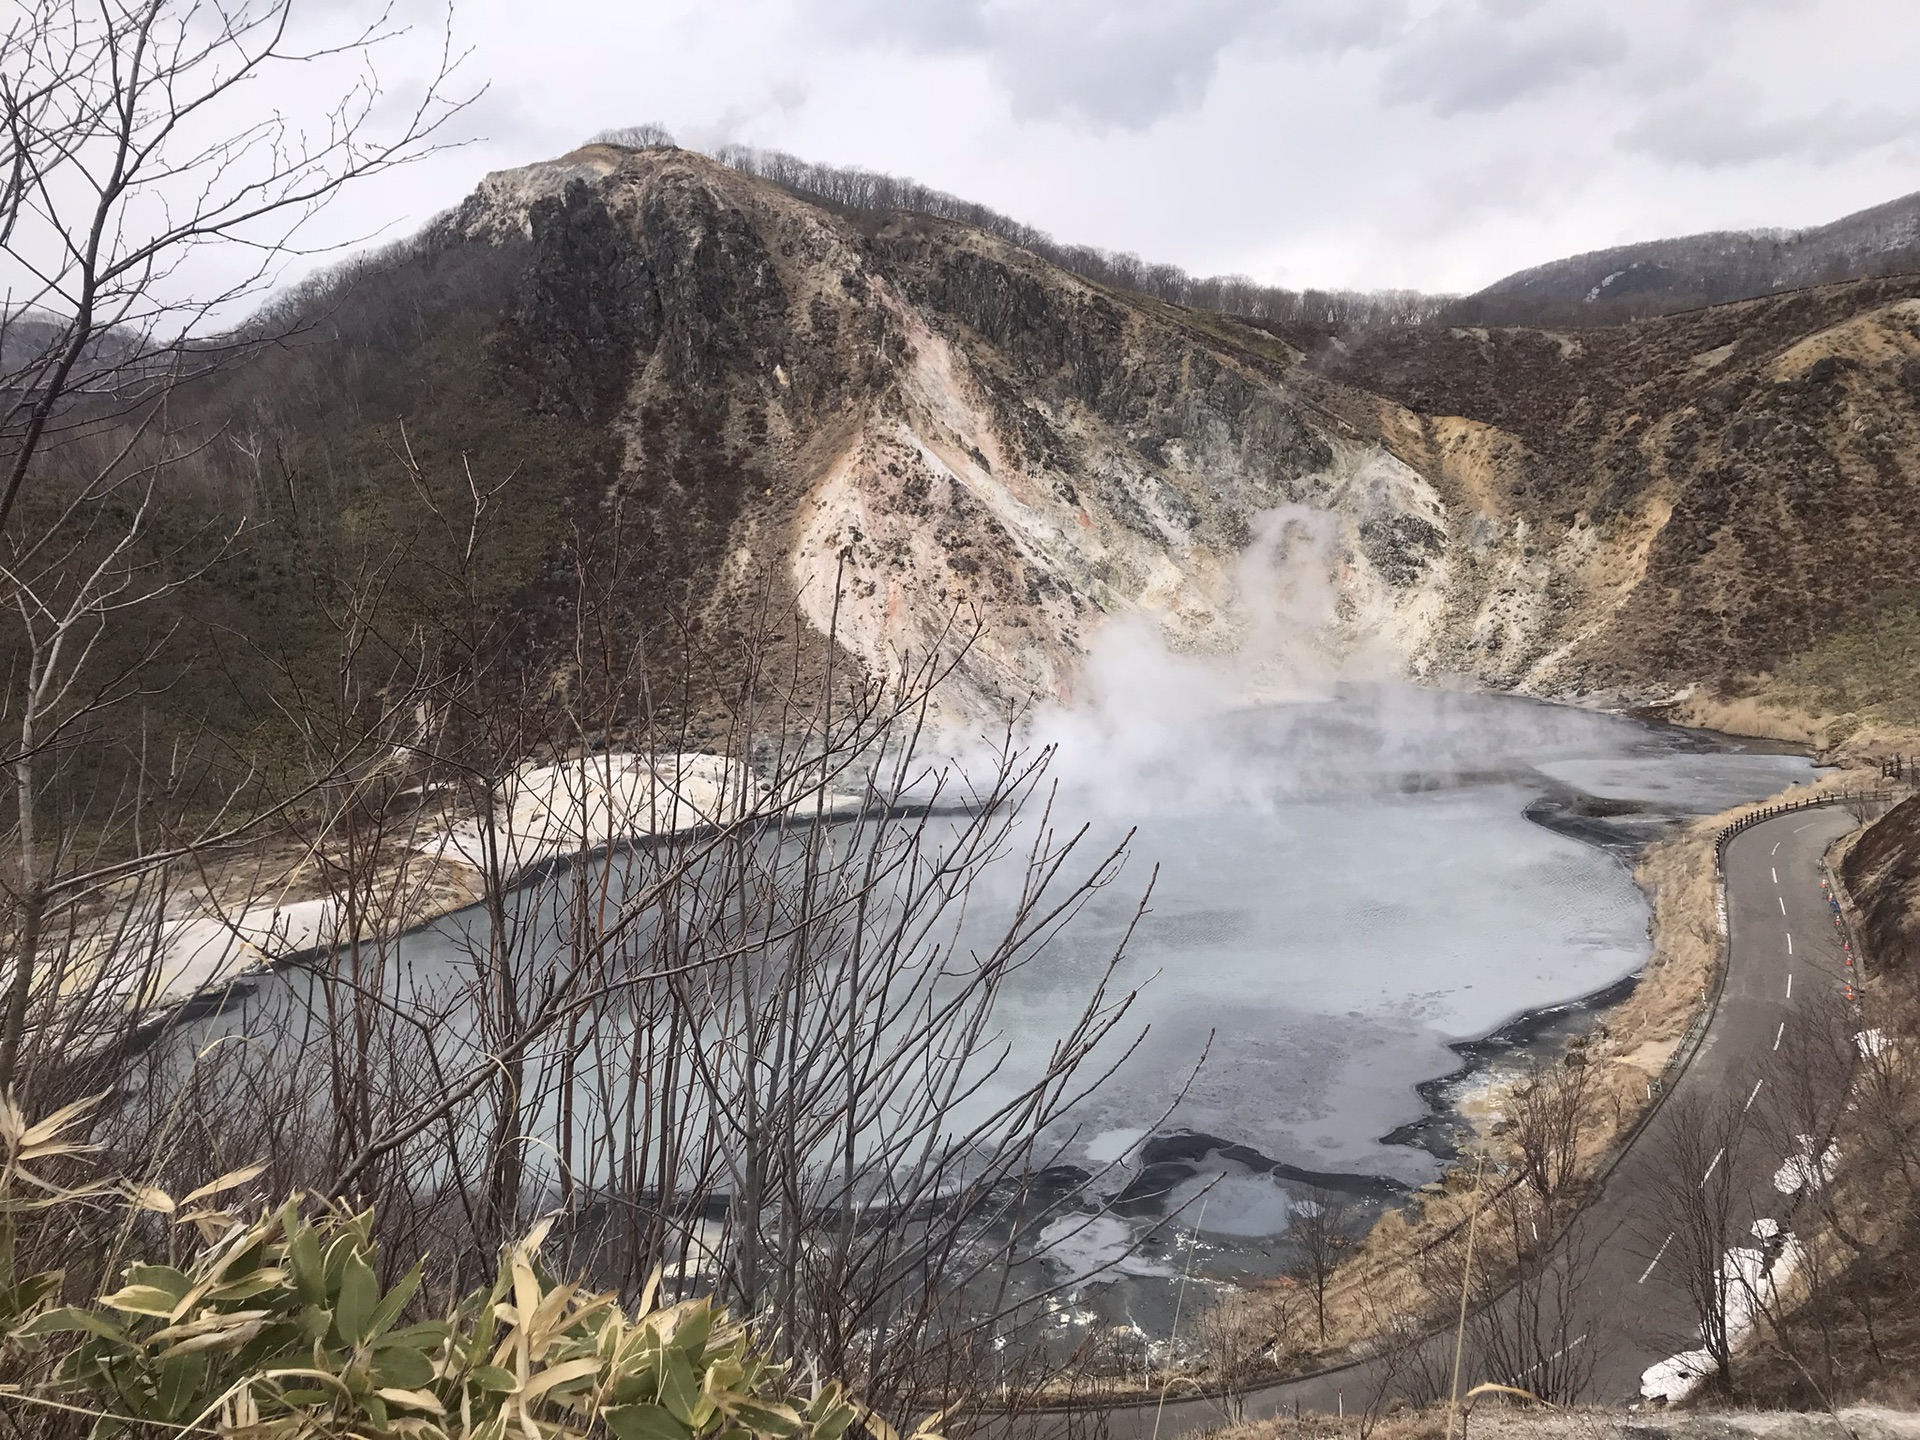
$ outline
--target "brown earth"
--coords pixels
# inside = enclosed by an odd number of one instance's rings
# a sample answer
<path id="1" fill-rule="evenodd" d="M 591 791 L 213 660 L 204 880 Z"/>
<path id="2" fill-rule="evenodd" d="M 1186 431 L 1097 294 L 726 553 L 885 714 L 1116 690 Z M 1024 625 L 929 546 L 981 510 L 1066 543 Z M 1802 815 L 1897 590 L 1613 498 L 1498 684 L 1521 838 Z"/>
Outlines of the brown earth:
<path id="1" fill-rule="evenodd" d="M 1841 875 L 1853 898 L 1864 951 L 1887 976 L 1909 992 L 1915 991 L 1916 966 L 1920 964 L 1920 795 L 1903 801 L 1863 834 L 1842 862 Z"/>
<path id="2" fill-rule="evenodd" d="M 1409 464 L 1454 483 L 1448 499 L 1499 520 L 1527 519 L 1558 588 L 1556 613 L 1527 653 L 1568 647 L 1548 659 L 1538 680 L 1667 702 L 1682 719 L 1825 741 L 1851 717 L 1820 714 L 1819 696 L 1791 683 L 1794 661 L 1913 603 L 1917 592 L 1911 566 L 1920 518 L 1920 276 L 1900 276 L 1813 289 L 1578 334 L 1427 327 L 1380 333 L 1315 355 L 1311 368 L 1343 387 L 1376 395 L 1376 422 Z M 1919 717 L 1903 706 L 1887 742 L 1909 738 Z"/>

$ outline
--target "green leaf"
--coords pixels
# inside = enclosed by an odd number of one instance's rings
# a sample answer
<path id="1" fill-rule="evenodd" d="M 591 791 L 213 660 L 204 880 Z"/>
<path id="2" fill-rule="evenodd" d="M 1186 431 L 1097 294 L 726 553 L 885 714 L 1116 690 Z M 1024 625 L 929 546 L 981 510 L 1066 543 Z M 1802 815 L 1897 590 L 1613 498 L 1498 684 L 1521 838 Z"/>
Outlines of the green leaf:
<path id="1" fill-rule="evenodd" d="M 710 1391 L 710 1397 L 722 1412 L 761 1435 L 788 1436 L 795 1434 L 803 1427 L 800 1416 L 786 1405 L 760 1400 L 749 1394 L 732 1390 Z"/>
<path id="2" fill-rule="evenodd" d="M 602 1420 L 619 1440 L 691 1440 L 691 1431 L 668 1411 L 659 1405 L 640 1403 L 606 1408 L 600 1412 Z"/>
<path id="3" fill-rule="evenodd" d="M 379 1297 L 377 1280 L 372 1269 L 358 1254 L 350 1253 L 343 1258 L 339 1281 L 338 1298 L 335 1313 L 335 1328 L 344 1343 L 353 1344 L 369 1337 L 369 1325 Z"/>
<path id="4" fill-rule="evenodd" d="M 501 1394 L 510 1394 L 517 1388 L 518 1382 L 514 1374 L 502 1368 L 483 1364 L 474 1367 L 469 1373 L 469 1380 L 481 1390 Z"/>
<path id="5" fill-rule="evenodd" d="M 376 1351 L 373 1361 L 373 1370 L 379 1385 L 411 1390 L 420 1388 L 432 1382 L 434 1372 L 433 1362 L 419 1350 L 401 1345 Z"/>
<path id="6" fill-rule="evenodd" d="M 295 1219 L 290 1219 L 286 1254 L 301 1298 L 309 1304 L 324 1304 L 327 1298 L 324 1268 L 317 1235 L 311 1227 Z M 288 1209 L 291 1213 L 295 1208 L 290 1205 Z"/>
<path id="7" fill-rule="evenodd" d="M 171 1293 L 176 1303 L 187 1295 L 193 1282 L 186 1274 L 170 1266 L 136 1263 L 128 1265 L 125 1278 L 130 1285 L 151 1286 Z"/>
<path id="8" fill-rule="evenodd" d="M 856 1409 L 840 1397 L 836 1388 L 817 1398 L 809 1410 L 809 1422 L 812 1440 L 840 1440 L 856 1416 Z"/>
<path id="9" fill-rule="evenodd" d="M 349 1258 L 358 1259 L 359 1237 L 350 1230 L 336 1236 L 327 1246 L 323 1263 L 323 1270 L 328 1293 L 335 1294 L 342 1281 Z"/>
<path id="10" fill-rule="evenodd" d="M 101 1299 L 102 1304 L 122 1312 L 168 1318 L 178 1302 L 178 1298 L 169 1291 L 150 1285 L 129 1285 Z"/>
<path id="11" fill-rule="evenodd" d="M 242 1278 L 217 1286 L 208 1292 L 207 1299 L 214 1302 L 236 1301 L 249 1299 L 286 1286 L 288 1278 L 285 1272 L 277 1269 L 270 1268 L 256 1271 Z"/>
<path id="12" fill-rule="evenodd" d="M 171 1421 L 176 1420 L 198 1408 L 196 1402 L 207 1368 L 207 1356 L 203 1353 L 192 1353 L 177 1357 L 161 1366 L 155 1393 L 156 1414 L 150 1418 Z"/>
<path id="13" fill-rule="evenodd" d="M 715 1317 L 711 1306 L 704 1306 L 687 1316 L 675 1330 L 671 1340 L 673 1347 L 682 1350 L 692 1359 L 697 1360 L 702 1356 L 713 1327 Z"/>
<path id="14" fill-rule="evenodd" d="M 401 1345 L 425 1351 L 434 1350 L 447 1341 L 453 1331 L 446 1321 L 433 1320 L 416 1323 L 377 1337 L 374 1342 L 375 1351 L 390 1346 Z"/>
<path id="15" fill-rule="evenodd" d="M 376 1305 L 368 1322 L 367 1335 L 379 1336 L 391 1327 L 405 1305 L 420 1285 L 424 1272 L 423 1259 Z"/>
<path id="16" fill-rule="evenodd" d="M 83 1332 L 125 1344 L 127 1338 L 122 1330 L 94 1311 L 73 1307 L 59 1307 L 35 1317 L 22 1327 L 19 1333 L 25 1335 L 38 1335 L 67 1332 Z"/>
<path id="17" fill-rule="evenodd" d="M 701 1398 L 699 1382 L 685 1353 L 676 1347 L 660 1351 L 659 1364 L 660 1376 L 656 1392 L 659 1402 L 680 1422 L 690 1427 L 695 1424 L 695 1407 Z"/>

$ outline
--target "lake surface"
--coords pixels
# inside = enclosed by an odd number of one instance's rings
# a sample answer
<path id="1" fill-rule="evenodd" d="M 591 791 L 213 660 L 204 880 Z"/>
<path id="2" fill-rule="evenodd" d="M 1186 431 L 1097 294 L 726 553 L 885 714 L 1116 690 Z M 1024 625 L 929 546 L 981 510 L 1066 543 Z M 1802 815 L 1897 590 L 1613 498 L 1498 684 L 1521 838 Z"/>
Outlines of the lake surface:
<path id="1" fill-rule="evenodd" d="M 1137 824 L 1132 878 L 1104 896 L 1041 967 L 1022 975 L 1004 1012 L 1013 1051 L 1045 1043 L 1119 937 L 1152 864 L 1160 867 L 1150 913 L 1133 937 L 1125 976 L 1142 987 L 1132 1018 L 1148 1038 L 1084 1110 L 1066 1154 L 1090 1171 L 1126 1158 L 1112 1185 L 1136 1228 L 1185 1203 L 1179 1222 L 1223 1238 L 1277 1235 L 1300 1188 L 1271 1165 L 1420 1184 L 1440 1166 L 1427 1150 L 1388 1140 L 1429 1113 L 1418 1086 L 1461 1067 L 1453 1044 L 1484 1036 L 1524 1014 L 1604 990 L 1636 972 L 1648 954 L 1648 905 L 1630 876 L 1632 851 L 1681 817 L 1715 812 L 1815 778 L 1809 760 L 1712 736 L 1524 700 L 1397 687 L 1347 690 L 1328 702 L 1239 712 L 1197 728 L 1181 746 L 1136 751 L 1119 744 L 1112 764 L 1066 753 L 1064 811 Z M 1130 1233 L 1113 1226 L 1076 1237 L 1071 1265 L 1113 1256 Z M 1203 1050 L 1208 1057 L 1169 1114 L 1176 1093 Z"/>

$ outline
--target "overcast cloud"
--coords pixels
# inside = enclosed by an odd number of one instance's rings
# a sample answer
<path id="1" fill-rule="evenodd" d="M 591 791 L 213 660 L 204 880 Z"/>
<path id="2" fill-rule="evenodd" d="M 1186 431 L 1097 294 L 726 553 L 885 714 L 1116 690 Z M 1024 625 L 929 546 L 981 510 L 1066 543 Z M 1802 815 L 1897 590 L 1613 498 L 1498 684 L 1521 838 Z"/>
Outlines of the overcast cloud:
<path id="1" fill-rule="evenodd" d="M 476 142 L 353 198 L 343 231 L 405 233 L 459 199 L 485 171 L 549 157 L 608 127 L 659 120 L 690 144 L 741 141 L 902 174 L 984 202 L 1068 240 L 1133 251 L 1202 273 L 1243 272 L 1272 283 L 1465 290 L 1558 255 L 1700 229 L 1811 225 L 1920 188 L 1920 5 L 1874 0 L 546 0 L 463 0 L 454 16 L 470 79 L 491 87 L 465 121 Z"/>

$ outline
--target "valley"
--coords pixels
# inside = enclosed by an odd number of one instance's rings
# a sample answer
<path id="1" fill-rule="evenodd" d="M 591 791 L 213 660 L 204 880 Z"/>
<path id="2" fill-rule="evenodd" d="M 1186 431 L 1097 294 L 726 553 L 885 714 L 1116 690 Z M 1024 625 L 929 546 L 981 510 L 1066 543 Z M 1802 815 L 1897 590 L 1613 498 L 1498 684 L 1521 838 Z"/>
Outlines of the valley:
<path id="1" fill-rule="evenodd" d="M 837 173 L 635 138 L 492 174 L 422 232 L 284 293 L 163 386 L 116 349 L 26 465 L 18 565 L 45 565 L 8 641 L 23 681 L 6 1069 L 44 1110 L 109 1095 L 88 1133 L 137 1203 L 224 1182 L 316 1198 L 399 1254 L 435 1253 L 432 1295 L 484 1285 L 536 1217 L 548 1259 L 629 1303 L 731 1304 L 783 1364 L 856 1381 L 879 1413 L 1114 1413 L 1116 1426 L 1201 1428 L 1291 1405 L 1430 1403 L 1471 1322 L 1474 1367 L 1557 1399 L 1673 1401 L 1736 1384 L 1791 1404 L 1859 1398 L 1907 1363 L 1915 1223 L 1908 946 L 1915 910 L 1910 756 L 1920 744 L 1920 276 L 1899 270 L 1901 220 L 1817 233 L 1762 284 L 1688 279 L 1718 249 L 1673 241 L 1639 318 L 1565 317 L 1570 260 L 1454 302 L 1185 304 L 1204 292 L 934 196 L 921 208 L 822 195 Z M 1841 1181 L 1776 1179 L 1818 1135 L 1855 1160 Z M 1768 902 L 1812 948 L 1790 1013 L 1791 954 L 1772 946 Z M 1691 1166 L 1724 1205 L 1704 1219 L 1666 1182 Z M 1729 1341 L 1727 1264 L 1762 1277 Z M 1874 1363 L 1841 1357 L 1857 1323 Z"/>

